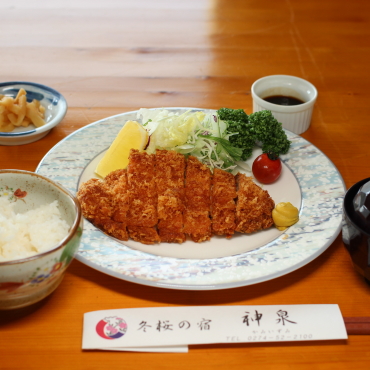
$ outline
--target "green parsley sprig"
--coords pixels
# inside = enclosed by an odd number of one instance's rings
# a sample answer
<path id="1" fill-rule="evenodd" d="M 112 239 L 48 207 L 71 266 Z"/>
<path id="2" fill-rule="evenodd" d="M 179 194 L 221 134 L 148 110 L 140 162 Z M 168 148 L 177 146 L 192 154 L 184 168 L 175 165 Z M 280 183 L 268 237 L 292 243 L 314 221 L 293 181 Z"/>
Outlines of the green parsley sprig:
<path id="1" fill-rule="evenodd" d="M 241 159 L 246 160 L 251 156 L 254 145 L 258 142 L 262 144 L 262 151 L 265 153 L 272 153 L 276 156 L 288 153 L 291 142 L 289 141 L 281 123 L 276 120 L 270 111 L 265 110 L 253 113 L 248 116 L 242 109 L 221 108 L 217 112 L 220 119 L 226 122 L 227 126 L 227 133 L 230 134 L 229 141 L 233 146 L 241 148 L 243 151 Z"/>

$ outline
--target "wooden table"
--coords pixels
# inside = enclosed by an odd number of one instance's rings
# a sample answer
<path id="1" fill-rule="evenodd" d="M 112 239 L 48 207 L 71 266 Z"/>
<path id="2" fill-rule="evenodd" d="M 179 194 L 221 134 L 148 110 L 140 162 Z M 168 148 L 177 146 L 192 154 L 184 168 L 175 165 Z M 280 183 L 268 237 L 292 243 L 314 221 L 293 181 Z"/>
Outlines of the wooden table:
<path id="1" fill-rule="evenodd" d="M 258 78 L 273 74 L 289 74 L 307 79 L 317 87 L 319 95 L 310 127 L 302 136 L 316 146 L 331 159 L 342 175 L 347 187 L 369 176 L 370 58 L 370 3 L 363 0 L 288 0 L 284 1 L 220 0 L 155 1 L 143 0 L 67 0 L 55 2 L 35 0 L 0 2 L 0 81 L 26 80 L 52 86 L 66 97 L 69 107 L 66 117 L 49 135 L 37 142 L 21 146 L 0 146 L 0 168 L 13 168 L 34 171 L 40 160 L 58 142 L 79 128 L 103 118 L 142 107 L 169 107 L 244 108 L 248 114 L 252 112 L 251 85 Z M 30 308 L 0 312 L 0 369 L 106 369 L 114 367 L 129 369 L 213 369 L 246 367 L 260 369 L 370 369 L 370 335 L 350 335 L 348 340 L 317 342 L 193 345 L 187 354 L 163 354 L 85 351 L 81 349 L 83 313 L 96 310 L 139 307 L 207 305 L 338 304 L 344 317 L 370 316 L 370 288 L 355 271 L 339 235 L 330 247 L 314 261 L 296 271 L 271 281 L 241 288 L 213 291 L 185 291 L 154 288 L 120 280 L 94 270 L 75 260 L 69 268 L 61 285 L 49 298 Z"/>

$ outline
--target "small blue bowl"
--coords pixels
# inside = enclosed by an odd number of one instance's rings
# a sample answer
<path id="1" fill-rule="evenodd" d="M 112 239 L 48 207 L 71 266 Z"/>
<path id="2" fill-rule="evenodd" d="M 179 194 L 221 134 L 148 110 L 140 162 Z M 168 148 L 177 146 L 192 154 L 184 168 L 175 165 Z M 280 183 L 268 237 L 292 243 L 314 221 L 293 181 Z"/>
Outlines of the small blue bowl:
<path id="1" fill-rule="evenodd" d="M 0 94 L 8 96 L 15 97 L 20 89 L 23 88 L 27 93 L 27 101 L 31 102 L 34 99 L 39 100 L 42 105 L 46 108 L 44 120 L 45 120 L 46 124 L 37 128 L 33 125 L 29 125 L 28 127 L 17 127 L 11 132 L 0 132 L 0 145 L 21 145 L 30 143 L 39 140 L 48 134 L 53 127 L 60 123 L 66 114 L 67 110 L 67 103 L 64 97 L 57 91 L 47 86 L 40 84 L 29 82 L 17 81 L 0 83 Z"/>

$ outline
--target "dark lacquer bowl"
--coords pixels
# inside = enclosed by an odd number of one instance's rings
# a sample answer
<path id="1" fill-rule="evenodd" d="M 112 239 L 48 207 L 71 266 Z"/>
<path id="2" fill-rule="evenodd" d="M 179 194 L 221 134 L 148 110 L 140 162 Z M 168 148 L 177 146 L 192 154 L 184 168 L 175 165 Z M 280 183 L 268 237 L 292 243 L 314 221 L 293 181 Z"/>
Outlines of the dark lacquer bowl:
<path id="1" fill-rule="evenodd" d="M 343 207 L 342 240 L 350 254 L 354 267 L 366 280 L 370 285 L 370 231 L 363 228 L 363 224 L 355 211 L 353 200 L 361 187 L 361 186 L 370 181 L 370 177 L 360 181 L 348 189 L 344 198 Z"/>

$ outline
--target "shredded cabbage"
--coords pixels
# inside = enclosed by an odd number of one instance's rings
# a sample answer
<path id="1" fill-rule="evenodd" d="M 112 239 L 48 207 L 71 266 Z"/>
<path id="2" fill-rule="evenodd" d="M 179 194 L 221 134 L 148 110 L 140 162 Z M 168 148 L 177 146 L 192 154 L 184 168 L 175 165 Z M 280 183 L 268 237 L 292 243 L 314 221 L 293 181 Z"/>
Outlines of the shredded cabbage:
<path id="1" fill-rule="evenodd" d="M 242 149 L 234 147 L 229 141 L 229 136 L 226 132 L 227 126 L 224 121 L 219 120 L 217 113 L 213 111 L 208 112 L 189 110 L 181 114 L 178 112 L 171 112 L 165 109 L 150 109 L 142 108 L 137 112 L 137 117 L 148 131 L 150 138 L 149 144 L 146 150 L 149 153 L 155 153 L 156 149 L 174 150 L 178 152 L 186 155 L 190 154 L 196 157 L 203 163 L 210 167 L 210 169 L 219 168 L 231 172 L 238 166 L 236 162 L 240 160 L 242 153 Z"/>

